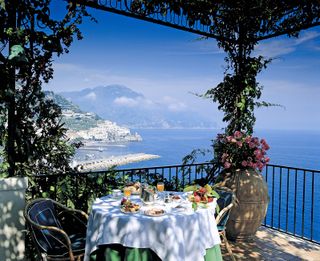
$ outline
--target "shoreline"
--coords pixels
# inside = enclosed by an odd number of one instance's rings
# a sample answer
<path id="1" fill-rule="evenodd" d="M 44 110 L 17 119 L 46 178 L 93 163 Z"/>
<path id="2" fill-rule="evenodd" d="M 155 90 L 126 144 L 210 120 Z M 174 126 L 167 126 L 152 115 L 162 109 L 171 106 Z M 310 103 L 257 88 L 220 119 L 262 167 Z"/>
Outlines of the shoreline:
<path id="1" fill-rule="evenodd" d="M 106 170 L 111 167 L 125 165 L 131 163 L 149 160 L 159 158 L 161 157 L 158 155 L 142 153 L 136 153 L 134 154 L 129 154 L 117 156 L 112 156 L 107 158 L 92 160 L 87 160 L 77 163 L 75 167 L 81 172 L 97 171 Z"/>

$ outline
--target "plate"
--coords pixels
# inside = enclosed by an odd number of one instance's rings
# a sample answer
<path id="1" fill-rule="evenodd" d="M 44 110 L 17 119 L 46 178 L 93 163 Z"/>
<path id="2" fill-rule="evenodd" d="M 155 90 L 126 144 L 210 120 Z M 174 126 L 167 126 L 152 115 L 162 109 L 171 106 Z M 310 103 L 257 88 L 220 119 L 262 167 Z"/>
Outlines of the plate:
<path id="1" fill-rule="evenodd" d="M 181 196 L 177 195 L 174 195 L 170 197 L 173 202 L 181 202 L 182 200 Z"/>
<path id="2" fill-rule="evenodd" d="M 157 217 L 162 216 L 166 214 L 166 211 L 164 209 L 158 208 L 152 208 L 147 210 L 146 211 L 145 209 L 144 214 L 148 216 Z"/>
<path id="3" fill-rule="evenodd" d="M 177 212 L 184 212 L 188 210 L 188 208 L 184 206 L 180 205 L 177 206 L 171 209 L 172 211 Z"/>

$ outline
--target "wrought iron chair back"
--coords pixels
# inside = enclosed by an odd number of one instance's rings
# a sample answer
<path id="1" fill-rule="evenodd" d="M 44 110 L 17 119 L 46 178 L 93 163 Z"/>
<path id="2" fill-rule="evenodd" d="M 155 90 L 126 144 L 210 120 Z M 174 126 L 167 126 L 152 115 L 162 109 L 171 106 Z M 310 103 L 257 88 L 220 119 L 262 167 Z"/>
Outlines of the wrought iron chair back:
<path id="1" fill-rule="evenodd" d="M 218 207 L 219 205 L 220 210 L 217 216 L 216 215 L 216 220 L 218 231 L 220 236 L 224 242 L 227 250 L 232 260 L 233 261 L 235 261 L 235 258 L 233 254 L 230 246 L 226 236 L 226 225 L 229 217 L 230 211 L 234 205 L 235 199 L 234 193 L 231 191 L 222 190 L 216 189 L 217 194 L 218 193 L 220 197 L 217 201 Z"/>
<path id="2" fill-rule="evenodd" d="M 33 241 L 41 257 L 45 260 L 69 260 L 73 261 L 78 260 L 80 261 L 84 254 L 86 227 L 88 218 L 87 214 L 81 211 L 68 208 L 61 204 L 51 199 L 46 198 L 34 199 L 26 205 L 24 215 L 28 226 L 30 230 Z"/>

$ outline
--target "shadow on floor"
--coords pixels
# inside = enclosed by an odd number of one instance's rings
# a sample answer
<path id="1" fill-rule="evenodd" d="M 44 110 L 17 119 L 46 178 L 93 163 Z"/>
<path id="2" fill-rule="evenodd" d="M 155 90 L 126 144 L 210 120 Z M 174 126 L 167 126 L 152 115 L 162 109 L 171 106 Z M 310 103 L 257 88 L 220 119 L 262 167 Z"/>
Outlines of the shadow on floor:
<path id="1" fill-rule="evenodd" d="M 236 260 L 282 261 L 296 261 L 301 260 L 316 261 L 320 260 L 320 246 L 311 243 L 307 241 L 295 238 L 274 230 L 261 227 L 253 240 L 246 242 L 235 242 L 229 241 Z M 223 260 L 227 261 L 231 260 L 225 248 L 224 244 L 222 244 L 221 248 L 223 256 Z"/>

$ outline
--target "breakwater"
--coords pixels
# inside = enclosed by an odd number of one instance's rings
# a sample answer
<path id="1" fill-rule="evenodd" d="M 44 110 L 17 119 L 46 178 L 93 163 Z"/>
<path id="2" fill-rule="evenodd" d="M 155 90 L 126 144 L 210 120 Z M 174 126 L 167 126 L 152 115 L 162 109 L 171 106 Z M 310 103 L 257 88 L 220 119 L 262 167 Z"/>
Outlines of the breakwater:
<path id="1" fill-rule="evenodd" d="M 106 158 L 89 160 L 83 161 L 76 163 L 76 167 L 80 172 L 95 171 L 106 170 L 112 167 L 117 166 L 125 165 L 130 163 L 137 162 L 154 159 L 161 157 L 158 155 L 142 153 L 136 153 L 134 154 L 129 154 L 117 156 L 113 156 Z"/>

